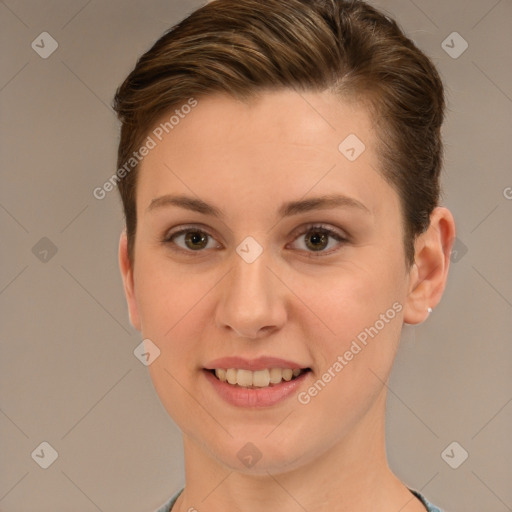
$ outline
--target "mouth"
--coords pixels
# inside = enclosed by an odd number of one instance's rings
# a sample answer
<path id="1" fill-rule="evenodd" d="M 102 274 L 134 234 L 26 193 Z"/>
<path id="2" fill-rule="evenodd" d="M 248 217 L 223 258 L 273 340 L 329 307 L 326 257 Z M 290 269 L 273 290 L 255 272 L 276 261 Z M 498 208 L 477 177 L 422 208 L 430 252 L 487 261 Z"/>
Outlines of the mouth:
<path id="1" fill-rule="evenodd" d="M 255 389 L 270 388 L 278 386 L 284 382 L 290 382 L 311 371 L 311 368 L 276 368 L 275 367 L 252 371 L 247 369 L 231 368 L 225 368 L 205 369 L 203 370 L 211 374 L 219 381 L 230 385 L 236 388 Z"/>

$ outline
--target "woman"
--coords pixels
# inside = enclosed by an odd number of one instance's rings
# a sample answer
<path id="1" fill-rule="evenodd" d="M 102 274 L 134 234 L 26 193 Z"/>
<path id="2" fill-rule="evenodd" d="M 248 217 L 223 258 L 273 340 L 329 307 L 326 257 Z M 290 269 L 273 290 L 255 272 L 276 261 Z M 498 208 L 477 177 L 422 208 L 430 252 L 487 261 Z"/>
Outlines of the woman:
<path id="1" fill-rule="evenodd" d="M 151 378 L 163 404 L 184 435 L 186 487 L 162 507 L 162 511 L 272 510 L 417 512 L 438 510 L 416 491 L 407 488 L 388 468 L 385 450 L 385 413 L 386 387 L 404 323 L 419 325 L 439 302 L 445 286 L 455 229 L 452 214 L 438 203 L 442 148 L 440 132 L 444 111 L 443 85 L 431 61 L 403 34 L 395 23 L 365 3 L 336 0 L 215 0 L 192 14 L 154 43 L 116 93 L 115 106 L 122 124 L 117 176 L 127 225 L 120 242 L 120 264 L 132 324 L 144 337 Z"/>

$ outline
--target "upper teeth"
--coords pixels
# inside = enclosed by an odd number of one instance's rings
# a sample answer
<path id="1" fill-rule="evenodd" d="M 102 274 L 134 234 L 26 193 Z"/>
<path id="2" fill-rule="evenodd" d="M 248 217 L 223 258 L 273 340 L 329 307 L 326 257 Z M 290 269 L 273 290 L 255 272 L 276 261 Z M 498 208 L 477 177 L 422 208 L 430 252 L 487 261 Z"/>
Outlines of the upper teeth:
<path id="1" fill-rule="evenodd" d="M 234 385 L 237 384 L 240 386 L 247 387 L 253 386 L 258 387 L 266 387 L 270 384 L 276 384 L 280 383 L 282 379 L 289 381 L 301 373 L 301 369 L 289 369 L 273 368 L 255 371 L 231 368 L 229 369 L 215 369 L 215 375 L 223 382 L 227 382 Z"/>

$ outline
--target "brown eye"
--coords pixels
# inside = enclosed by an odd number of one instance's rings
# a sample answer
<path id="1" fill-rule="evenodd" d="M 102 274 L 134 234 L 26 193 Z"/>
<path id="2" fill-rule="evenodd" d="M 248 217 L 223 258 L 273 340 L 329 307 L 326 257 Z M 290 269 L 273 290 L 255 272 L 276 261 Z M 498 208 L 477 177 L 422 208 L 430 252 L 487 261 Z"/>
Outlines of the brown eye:
<path id="1" fill-rule="evenodd" d="M 194 228 L 185 228 L 170 234 L 164 238 L 163 242 L 167 245 L 171 246 L 172 249 L 190 253 L 193 252 L 200 252 L 206 249 L 213 249 L 221 247 L 212 236 L 206 232 L 202 230 Z"/>
<path id="2" fill-rule="evenodd" d="M 295 247 L 293 248 L 303 251 L 311 256 L 319 256 L 328 255 L 335 252 L 338 248 L 348 241 L 346 237 L 336 231 L 323 226 L 311 226 L 301 232 L 294 242 Z"/>
<path id="3" fill-rule="evenodd" d="M 197 250 L 202 249 L 206 247 L 208 242 L 208 235 L 202 232 L 198 231 L 190 231 L 186 233 L 184 241 L 188 248 L 193 250 Z"/>
<path id="4" fill-rule="evenodd" d="M 327 247 L 329 240 L 329 235 L 322 232 L 316 231 L 310 231 L 305 237 L 306 246 L 314 251 L 319 251 L 324 249 Z"/>

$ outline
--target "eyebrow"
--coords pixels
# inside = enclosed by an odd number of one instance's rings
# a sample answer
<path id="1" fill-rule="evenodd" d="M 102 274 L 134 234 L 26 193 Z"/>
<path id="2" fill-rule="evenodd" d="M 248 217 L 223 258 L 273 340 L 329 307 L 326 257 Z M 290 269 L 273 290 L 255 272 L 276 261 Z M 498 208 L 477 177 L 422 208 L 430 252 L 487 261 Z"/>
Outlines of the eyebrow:
<path id="1" fill-rule="evenodd" d="M 336 194 L 332 194 L 301 200 L 286 202 L 279 208 L 278 212 L 279 218 L 287 217 L 315 210 L 335 208 L 338 207 L 357 209 L 368 214 L 372 212 L 361 202 L 348 196 Z M 149 212 L 159 208 L 173 206 L 180 207 L 188 210 L 223 219 L 224 215 L 221 209 L 209 204 L 198 198 L 182 195 L 163 195 L 152 200 L 146 211 Z"/>

